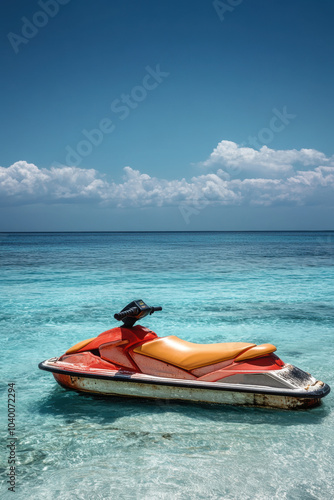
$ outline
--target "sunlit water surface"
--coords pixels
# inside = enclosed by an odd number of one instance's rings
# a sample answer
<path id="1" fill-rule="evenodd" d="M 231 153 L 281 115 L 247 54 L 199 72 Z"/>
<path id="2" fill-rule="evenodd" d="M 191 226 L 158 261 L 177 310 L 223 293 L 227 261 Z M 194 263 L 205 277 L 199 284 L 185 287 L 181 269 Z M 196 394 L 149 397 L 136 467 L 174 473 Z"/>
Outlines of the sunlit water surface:
<path id="1" fill-rule="evenodd" d="M 318 408 L 299 412 L 112 398 L 102 398 L 66 391 L 58 386 L 50 373 L 39 371 L 37 365 L 42 360 L 60 354 L 80 340 L 93 337 L 116 324 L 113 315 L 133 299 L 141 298 L 151 305 L 163 305 L 163 311 L 145 319 L 143 323 L 163 336 L 173 334 L 193 342 L 246 341 L 275 344 L 282 359 L 298 366 L 334 386 L 334 348 L 333 331 L 334 309 L 334 233 L 172 233 L 0 234 L 1 295 L 1 415 L 3 444 L 7 439 L 7 383 L 16 382 L 16 433 L 18 440 L 16 452 L 16 494 L 8 492 L 5 478 L 1 498 L 30 499 L 242 499 L 279 499 L 304 500 L 333 498 L 334 444 L 333 392 Z M 1 472 L 8 473 L 8 449 L 1 447 Z"/>

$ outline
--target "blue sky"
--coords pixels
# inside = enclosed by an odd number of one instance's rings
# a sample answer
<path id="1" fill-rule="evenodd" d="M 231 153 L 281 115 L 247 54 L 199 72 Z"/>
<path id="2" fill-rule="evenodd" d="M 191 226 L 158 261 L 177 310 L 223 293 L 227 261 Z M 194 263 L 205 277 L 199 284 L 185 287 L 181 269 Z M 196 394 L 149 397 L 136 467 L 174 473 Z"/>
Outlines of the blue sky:
<path id="1" fill-rule="evenodd" d="M 334 5 L 330 0 L 317 2 L 305 0 L 281 1 L 263 0 L 181 1 L 67 0 L 7 1 L 1 3 L 1 94 L 0 205 L 1 213 L 0 230 L 202 230 L 333 229 L 334 162 L 333 157 L 334 74 L 333 63 L 334 33 L 332 27 Z"/>

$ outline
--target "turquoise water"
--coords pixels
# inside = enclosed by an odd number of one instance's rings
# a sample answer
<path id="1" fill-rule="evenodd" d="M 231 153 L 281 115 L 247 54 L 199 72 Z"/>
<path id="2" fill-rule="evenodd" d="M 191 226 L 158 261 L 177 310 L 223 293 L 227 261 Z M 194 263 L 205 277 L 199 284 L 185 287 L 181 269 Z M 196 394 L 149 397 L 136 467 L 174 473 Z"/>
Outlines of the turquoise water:
<path id="1" fill-rule="evenodd" d="M 334 347 L 333 332 L 334 310 L 334 232 L 301 233 L 108 233 L 0 234 L 2 374 L 1 427 L 3 441 L 7 439 L 7 383 L 16 382 L 16 433 L 18 440 L 16 451 L 16 494 L 9 492 L 4 481 L 1 498 L 32 499 L 270 499 L 332 499 L 334 460 L 334 405 L 332 392 L 319 408 L 299 412 L 111 398 L 99 398 L 67 391 L 57 386 L 51 374 L 37 370 L 41 360 L 60 354 L 80 340 L 94 336 L 116 324 L 113 315 L 133 299 L 141 298 L 149 304 L 163 306 L 163 311 L 145 319 L 143 323 L 162 335 L 175 334 L 189 341 L 202 342 L 236 341 L 269 342 L 275 344 L 282 359 L 298 366 L 334 387 Z M 1 472 L 8 473 L 8 449 L 1 446 Z"/>

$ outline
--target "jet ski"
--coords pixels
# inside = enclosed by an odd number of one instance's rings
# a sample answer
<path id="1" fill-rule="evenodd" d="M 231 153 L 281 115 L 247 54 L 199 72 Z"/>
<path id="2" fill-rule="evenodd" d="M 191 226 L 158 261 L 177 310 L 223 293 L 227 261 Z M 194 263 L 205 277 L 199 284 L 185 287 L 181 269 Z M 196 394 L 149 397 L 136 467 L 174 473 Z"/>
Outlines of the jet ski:
<path id="1" fill-rule="evenodd" d="M 122 311 L 114 315 L 115 319 L 123 322 L 122 326 L 110 329 L 93 338 L 82 341 L 72 347 L 59 357 L 54 357 L 40 363 L 38 368 L 51 372 L 58 383 L 65 388 L 77 391 L 95 394 L 173 400 L 292 409 L 307 408 L 319 405 L 322 398 L 330 392 L 330 387 L 297 367 L 285 363 L 275 353 L 277 348 L 271 344 L 256 345 L 250 342 L 237 342 L 202 344 L 192 343 L 175 336 L 160 337 L 149 328 L 134 324 L 139 320 L 157 311 L 161 311 L 163 307 L 150 307 L 141 300 L 136 300 L 127 305 Z"/>

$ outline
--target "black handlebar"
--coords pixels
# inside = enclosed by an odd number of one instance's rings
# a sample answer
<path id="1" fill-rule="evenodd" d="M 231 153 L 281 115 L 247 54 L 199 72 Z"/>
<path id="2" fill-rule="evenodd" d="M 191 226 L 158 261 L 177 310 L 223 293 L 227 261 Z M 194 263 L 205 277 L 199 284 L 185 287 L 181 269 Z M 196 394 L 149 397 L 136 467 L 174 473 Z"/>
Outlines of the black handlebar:
<path id="1" fill-rule="evenodd" d="M 156 307 L 152 307 L 151 310 L 150 314 L 151 314 L 156 311 L 161 311 L 162 309 L 162 307 L 160 306 Z"/>
<path id="2" fill-rule="evenodd" d="M 114 313 L 114 318 L 119 321 L 123 319 L 124 317 L 129 316 L 135 316 L 139 314 L 139 308 L 135 307 L 133 307 L 128 309 L 115 314 Z"/>
<path id="3" fill-rule="evenodd" d="M 151 307 L 146 305 L 142 300 L 137 300 L 139 301 L 134 301 L 129 304 L 126 308 L 118 313 L 114 314 L 114 318 L 118 321 L 123 320 L 124 326 L 128 327 L 132 327 L 138 319 L 141 319 L 148 315 L 152 314 L 156 311 L 162 311 L 162 306 L 155 307 Z"/>

